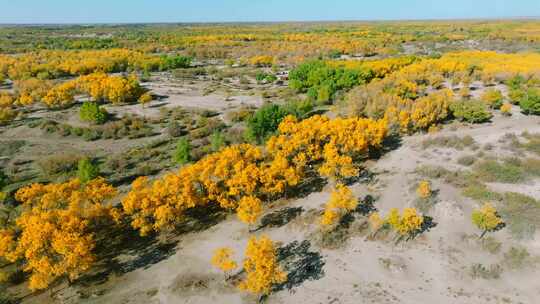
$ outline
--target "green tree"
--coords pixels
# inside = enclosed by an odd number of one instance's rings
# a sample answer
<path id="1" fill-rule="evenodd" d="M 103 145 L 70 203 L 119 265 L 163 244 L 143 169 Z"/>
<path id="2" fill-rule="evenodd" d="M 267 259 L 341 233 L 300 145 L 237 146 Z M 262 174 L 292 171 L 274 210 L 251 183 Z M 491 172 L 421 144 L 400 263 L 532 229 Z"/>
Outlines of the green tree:
<path id="1" fill-rule="evenodd" d="M 260 144 L 264 142 L 268 136 L 272 135 L 277 129 L 283 118 L 289 114 L 283 107 L 275 104 L 270 104 L 262 107 L 253 114 L 247 121 L 247 127 L 248 127 L 246 135 L 247 139 L 250 141 L 256 142 Z"/>
<path id="2" fill-rule="evenodd" d="M 81 120 L 89 122 L 96 124 L 102 124 L 107 121 L 108 115 L 107 111 L 100 107 L 97 103 L 93 102 L 84 102 L 80 109 L 79 115 Z"/>
<path id="3" fill-rule="evenodd" d="M 79 160 L 78 165 L 77 176 L 82 183 L 85 183 L 98 177 L 99 175 L 99 170 L 98 166 L 93 163 L 90 159 L 86 158 Z"/>
<path id="4" fill-rule="evenodd" d="M 212 151 L 214 151 L 214 152 L 219 150 L 226 144 L 224 135 L 219 131 L 215 131 L 210 137 L 210 143 Z"/>
<path id="5" fill-rule="evenodd" d="M 176 149 L 173 158 L 174 156 L 174 161 L 179 164 L 184 164 L 188 163 L 191 159 L 191 147 L 190 143 L 186 137 L 180 139 L 177 143 Z"/>

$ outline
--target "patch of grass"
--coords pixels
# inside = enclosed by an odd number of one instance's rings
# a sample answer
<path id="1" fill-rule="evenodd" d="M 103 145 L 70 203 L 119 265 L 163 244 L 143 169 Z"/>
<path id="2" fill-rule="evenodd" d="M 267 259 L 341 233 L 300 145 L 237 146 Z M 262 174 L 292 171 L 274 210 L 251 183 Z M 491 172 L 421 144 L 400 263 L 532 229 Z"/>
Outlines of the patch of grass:
<path id="1" fill-rule="evenodd" d="M 458 158 L 457 161 L 458 164 L 464 166 L 469 166 L 473 165 L 476 161 L 477 157 L 473 155 L 465 155 Z"/>
<path id="2" fill-rule="evenodd" d="M 434 179 L 440 179 L 447 183 L 459 188 L 467 187 L 471 182 L 472 177 L 470 173 L 462 170 L 454 171 L 449 170 L 441 166 L 422 165 L 415 169 L 417 174 L 424 177 Z"/>
<path id="3" fill-rule="evenodd" d="M 532 238 L 540 222 L 540 202 L 534 198 L 523 194 L 511 192 L 508 192 L 503 195 L 502 202 L 499 207 L 499 211 L 513 236 L 518 239 L 528 239 Z"/>
<path id="4" fill-rule="evenodd" d="M 426 139 L 422 141 L 422 149 L 426 149 L 430 147 L 436 147 L 453 148 L 458 150 L 462 150 L 465 148 L 470 148 L 474 150 L 477 149 L 476 143 L 472 137 L 468 135 L 463 137 L 459 137 L 455 135 L 450 136 L 440 136 Z"/>
<path id="5" fill-rule="evenodd" d="M 39 160 L 37 163 L 42 172 L 44 176 L 50 179 L 63 175 L 72 176 L 77 169 L 79 161 L 83 159 L 85 155 L 75 154 L 62 154 L 50 156 Z"/>
<path id="6" fill-rule="evenodd" d="M 485 185 L 477 182 L 473 182 L 466 186 L 462 191 L 462 195 L 481 202 L 490 201 L 498 201 L 502 200 L 502 195 L 496 192 L 492 191 Z"/>
<path id="7" fill-rule="evenodd" d="M 498 241 L 493 237 L 492 236 L 488 236 L 479 240 L 481 247 L 485 250 L 492 254 L 497 254 L 500 250 L 502 246 L 502 243 Z"/>
<path id="8" fill-rule="evenodd" d="M 504 259 L 503 264 L 512 269 L 523 269 L 530 262 L 530 254 L 526 248 L 520 247 L 511 247 L 508 252 L 504 253 Z"/>
<path id="9" fill-rule="evenodd" d="M 537 155 L 540 155 L 540 133 L 534 133 L 532 134 L 525 132 L 521 134 L 524 138 L 528 140 L 526 143 L 520 144 L 521 147 L 528 151 Z"/>
<path id="10" fill-rule="evenodd" d="M 503 269 L 502 268 L 499 264 L 494 264 L 487 266 L 483 266 L 485 265 L 478 263 L 476 263 L 472 265 L 470 269 L 470 273 L 473 279 L 479 279 L 477 278 L 488 279 L 499 279 Z"/>
<path id="11" fill-rule="evenodd" d="M 8 140 L 6 141 L 0 141 L 0 156 L 5 157 L 13 157 L 20 149 L 26 145 L 26 141 L 22 140 Z"/>
<path id="12" fill-rule="evenodd" d="M 486 160 L 476 164 L 474 168 L 474 173 L 476 177 L 483 181 L 488 182 L 516 183 L 520 183 L 526 179 L 526 173 L 519 163 L 514 162 L 511 160 L 506 160 L 502 162 L 494 160 Z"/>

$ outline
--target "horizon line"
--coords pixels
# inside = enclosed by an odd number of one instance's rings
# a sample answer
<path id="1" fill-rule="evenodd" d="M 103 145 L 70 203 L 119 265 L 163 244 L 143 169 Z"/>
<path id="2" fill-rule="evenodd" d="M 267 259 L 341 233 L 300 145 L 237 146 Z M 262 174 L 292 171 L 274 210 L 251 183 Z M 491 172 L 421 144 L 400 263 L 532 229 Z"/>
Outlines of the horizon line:
<path id="1" fill-rule="evenodd" d="M 540 20 L 540 15 L 538 16 L 512 16 L 490 17 L 459 17 L 437 18 L 413 18 L 395 19 L 391 18 L 387 19 L 383 18 L 377 19 L 337 19 L 289 20 L 271 20 L 249 21 L 236 21 L 232 20 L 222 21 L 163 21 L 129 22 L 120 21 L 102 22 L 53 22 L 31 23 L 22 22 L 8 23 L 0 23 L 1 27 L 10 26 L 40 26 L 63 25 L 152 25 L 169 24 L 173 25 L 188 24 L 253 24 L 306 23 L 332 23 L 361 22 L 396 22 L 419 21 L 502 21 L 506 20 L 510 21 L 519 20 Z"/>

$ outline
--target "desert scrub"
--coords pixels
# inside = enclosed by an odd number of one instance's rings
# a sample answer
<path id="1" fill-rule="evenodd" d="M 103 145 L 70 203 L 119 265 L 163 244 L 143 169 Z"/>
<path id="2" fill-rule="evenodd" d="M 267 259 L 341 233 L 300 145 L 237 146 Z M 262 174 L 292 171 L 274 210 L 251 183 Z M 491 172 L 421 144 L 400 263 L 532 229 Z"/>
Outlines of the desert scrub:
<path id="1" fill-rule="evenodd" d="M 79 116 L 82 121 L 90 122 L 96 124 L 102 124 L 106 122 L 108 118 L 108 114 L 106 110 L 100 107 L 97 103 L 93 102 L 84 102 L 80 109 Z"/>
<path id="2" fill-rule="evenodd" d="M 454 117 L 459 120 L 471 123 L 480 123 L 489 121 L 493 117 L 487 106 L 484 102 L 481 101 L 465 100 L 455 102 L 450 105 L 450 109 Z"/>
<path id="3" fill-rule="evenodd" d="M 210 142 L 211 150 L 212 152 L 216 152 L 226 145 L 227 144 L 226 141 L 225 137 L 222 132 L 218 131 L 215 131 L 210 137 Z"/>
<path id="4" fill-rule="evenodd" d="M 478 163 L 474 166 L 474 175 L 481 180 L 487 182 L 517 183 L 523 182 L 526 179 L 527 175 L 525 168 L 522 167 L 522 163 L 518 161 L 514 161 L 507 159 L 502 162 L 494 160 L 485 160 Z"/>
<path id="5" fill-rule="evenodd" d="M 476 160 L 477 157 L 473 155 L 465 155 L 458 158 L 457 161 L 458 164 L 464 166 L 470 166 L 474 164 Z"/>
<path id="6" fill-rule="evenodd" d="M 54 178 L 60 175 L 72 175 L 77 168 L 79 161 L 85 157 L 78 154 L 61 154 L 59 155 L 55 155 L 38 160 L 38 166 L 41 170 L 44 176 L 50 179 Z"/>
<path id="7" fill-rule="evenodd" d="M 342 184 L 338 184 L 332 193 L 330 199 L 325 206 L 325 210 L 321 219 L 321 226 L 330 226 L 334 225 L 341 220 L 342 217 L 347 213 L 352 211 L 356 208 L 358 204 L 358 200 L 353 195 L 352 191 L 346 186 Z"/>
<path id="8" fill-rule="evenodd" d="M 504 253 L 504 257 L 503 264 L 510 269 L 522 269 L 533 263 L 531 256 L 527 249 L 523 247 L 511 247 L 508 252 Z"/>
<path id="9" fill-rule="evenodd" d="M 427 181 L 428 180 L 423 180 L 418 183 L 416 189 L 416 193 L 418 197 L 414 201 L 415 206 L 419 211 L 423 213 L 427 213 L 437 202 L 437 196 L 436 198 L 437 191 L 434 191 L 432 188 L 431 182 Z"/>
<path id="10" fill-rule="evenodd" d="M 524 143 L 519 145 L 521 147 L 528 151 L 540 156 L 540 133 L 531 134 L 529 133 L 525 133 L 521 135 L 528 141 Z"/>
<path id="11" fill-rule="evenodd" d="M 171 137 L 179 137 L 184 135 L 187 133 L 183 125 L 176 121 L 172 121 L 170 122 L 169 122 L 166 128 L 166 130 L 167 134 Z"/>
<path id="12" fill-rule="evenodd" d="M 425 149 L 435 146 L 436 147 L 453 148 L 458 150 L 462 150 L 465 148 L 470 148 L 475 151 L 478 147 L 475 141 L 471 136 L 467 135 L 463 137 L 459 137 L 455 135 L 450 136 L 440 136 L 428 138 L 422 141 L 422 148 Z"/>
<path id="13" fill-rule="evenodd" d="M 470 272 L 471 277 L 474 279 L 482 278 L 483 279 L 498 279 L 502 273 L 503 271 L 502 267 L 498 264 L 494 264 L 490 265 L 487 267 L 479 263 L 474 263 L 476 264 L 471 265 Z"/>
<path id="14" fill-rule="evenodd" d="M 540 202 L 534 198 L 520 193 L 506 192 L 502 197 L 503 204 L 501 204 L 499 209 L 501 215 L 504 219 L 508 226 L 508 228 L 513 237 L 517 239 L 529 239 L 533 237 L 536 230 L 540 223 Z"/>

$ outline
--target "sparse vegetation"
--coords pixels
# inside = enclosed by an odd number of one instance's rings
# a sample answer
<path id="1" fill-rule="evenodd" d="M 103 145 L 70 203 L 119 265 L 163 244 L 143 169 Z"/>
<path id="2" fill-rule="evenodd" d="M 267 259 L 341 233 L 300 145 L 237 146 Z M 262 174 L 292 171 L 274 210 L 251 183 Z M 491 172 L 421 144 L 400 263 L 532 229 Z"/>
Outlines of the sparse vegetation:
<path id="1" fill-rule="evenodd" d="M 0 302 L 121 302 L 166 300 L 192 302 L 267 302 L 308 302 L 323 295 L 325 302 L 351 301 L 355 296 L 373 303 L 424 299 L 428 288 L 434 302 L 522 302 L 535 297 L 534 277 L 539 273 L 533 239 L 540 222 L 540 206 L 537 186 L 540 176 L 540 137 L 537 117 L 540 92 L 540 23 L 534 19 L 488 21 L 338 22 L 179 24 L 0 26 L 0 281 Z M 376 280 L 348 283 L 340 278 L 358 277 L 357 269 L 368 269 Z M 406 277 L 417 288 L 406 290 L 396 281 Z M 466 275 L 478 280 L 468 286 L 455 282 Z M 505 270 L 503 290 L 487 281 L 502 277 Z M 431 284 L 442 277 L 448 284 Z M 160 274 L 159 286 L 151 279 Z M 235 253 L 248 244 L 243 255 Z M 391 285 L 395 294 L 383 290 Z"/>

